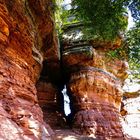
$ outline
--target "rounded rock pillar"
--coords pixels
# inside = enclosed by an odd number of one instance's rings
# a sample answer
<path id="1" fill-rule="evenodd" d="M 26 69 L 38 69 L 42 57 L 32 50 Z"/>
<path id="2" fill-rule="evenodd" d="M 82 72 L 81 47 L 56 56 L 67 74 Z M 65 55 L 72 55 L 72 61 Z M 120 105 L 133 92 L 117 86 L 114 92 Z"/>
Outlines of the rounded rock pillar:
<path id="1" fill-rule="evenodd" d="M 122 128 L 121 128 L 119 111 L 122 95 L 122 91 L 120 85 L 119 80 L 109 73 L 97 68 L 91 67 L 82 67 L 84 68 L 79 71 L 75 72 L 71 74 L 71 77 L 69 83 L 67 84 L 69 92 L 70 93 L 71 93 L 73 103 L 74 111 L 75 111 L 74 122 L 73 126 L 76 131 L 81 132 L 86 135 L 90 135 L 96 138 L 104 139 L 109 138 L 123 138 Z"/>
<path id="2" fill-rule="evenodd" d="M 63 57 L 63 67 L 64 67 L 67 86 L 69 96 L 71 100 L 72 107 L 73 123 L 73 129 L 80 134 L 87 135 L 93 138 L 98 139 L 104 140 L 108 139 L 113 140 L 117 139 L 121 140 L 125 139 L 124 136 L 121 124 L 121 120 L 120 111 L 122 96 L 123 93 L 122 88 L 122 84 L 124 80 L 127 76 L 126 69 L 127 71 L 127 66 L 123 60 L 108 58 L 107 55 L 107 46 L 101 43 L 101 44 L 94 48 L 92 46 L 70 47 L 64 46 Z"/>

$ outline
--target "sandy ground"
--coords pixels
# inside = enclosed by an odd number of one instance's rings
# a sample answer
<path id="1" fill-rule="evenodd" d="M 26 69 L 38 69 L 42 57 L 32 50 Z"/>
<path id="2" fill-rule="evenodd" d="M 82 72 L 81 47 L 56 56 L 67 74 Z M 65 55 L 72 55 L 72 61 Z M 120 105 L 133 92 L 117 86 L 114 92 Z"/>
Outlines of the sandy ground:
<path id="1" fill-rule="evenodd" d="M 92 136 L 86 137 L 79 135 L 75 133 L 70 129 L 56 129 L 55 132 L 56 133 L 55 140 L 95 140 Z"/>

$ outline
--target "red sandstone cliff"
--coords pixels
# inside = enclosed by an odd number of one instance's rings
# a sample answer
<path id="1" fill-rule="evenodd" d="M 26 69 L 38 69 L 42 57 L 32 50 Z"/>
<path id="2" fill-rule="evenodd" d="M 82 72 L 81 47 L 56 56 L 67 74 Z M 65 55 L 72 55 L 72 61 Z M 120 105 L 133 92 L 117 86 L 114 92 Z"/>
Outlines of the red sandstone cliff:
<path id="1" fill-rule="evenodd" d="M 39 77 L 39 74 L 41 70 L 43 58 L 46 54 L 45 53 L 46 49 L 52 46 L 53 38 L 53 22 L 51 16 L 50 9 L 52 2 L 48 0 L 47 1 L 39 0 L 24 0 L 26 1 L 18 0 L 1 0 L 0 3 L 0 100 L 0 123 L 1 121 L 0 130 L 0 139 L 3 140 L 22 140 L 31 140 L 50 139 L 50 137 L 53 133 L 49 126 L 44 123 L 43 119 L 43 115 L 38 103 L 36 92 L 35 84 Z"/>
<path id="2" fill-rule="evenodd" d="M 60 68 L 57 39 L 54 30 L 54 22 L 52 19 L 53 15 L 51 11 L 53 7 L 52 0 L 0 0 L 0 100 L 0 123 L 1 121 L 0 130 L 0 139 L 5 140 L 49 140 L 54 133 L 50 127 L 43 120 L 43 114 L 40 107 L 41 106 L 44 112 L 45 120 L 50 125 L 55 128 L 57 125 L 61 125 L 62 114 L 60 114 L 63 105 L 57 103 L 63 102 L 63 98 L 57 97 L 62 89 L 60 81 L 62 83 Z M 76 51 L 71 48 L 64 47 L 62 58 L 63 66 L 63 77 L 68 89 L 68 93 L 70 97 L 73 107 L 72 113 L 73 117 L 73 122 L 72 126 L 76 132 L 94 138 L 100 139 L 121 140 L 125 140 L 121 122 L 120 110 L 122 97 L 123 93 L 122 88 L 122 84 L 127 76 L 127 62 L 117 59 L 109 59 L 106 55 L 106 49 L 114 49 L 120 47 L 122 41 L 118 39 L 115 44 L 94 41 L 90 43 L 93 45 L 86 49 L 86 47 Z M 127 100 L 126 108 L 132 103 Z M 139 103 L 139 97 L 138 99 L 137 103 Z M 130 117 L 128 114 L 126 118 Z"/>

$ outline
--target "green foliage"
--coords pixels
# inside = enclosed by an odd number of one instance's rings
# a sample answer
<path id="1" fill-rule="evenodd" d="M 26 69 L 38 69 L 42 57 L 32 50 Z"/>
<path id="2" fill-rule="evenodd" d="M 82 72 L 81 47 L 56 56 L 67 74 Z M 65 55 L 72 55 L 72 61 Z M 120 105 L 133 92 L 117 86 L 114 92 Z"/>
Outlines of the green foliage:
<path id="1" fill-rule="evenodd" d="M 136 22 L 140 21 L 140 0 L 127 0 L 127 3 L 126 1 L 127 4 L 125 5 L 127 5 L 132 14 L 132 16 Z"/>
<path id="2" fill-rule="evenodd" d="M 129 45 L 128 49 L 129 63 L 131 69 L 138 71 L 137 74 L 139 73 L 140 76 L 140 22 L 137 22 L 134 27 L 129 30 L 126 34 L 126 40 Z"/>
<path id="3" fill-rule="evenodd" d="M 123 47 L 110 52 L 107 54 L 111 57 L 116 57 L 124 59 L 127 58 L 125 57 L 129 58 L 130 68 L 140 71 L 140 0 L 72 0 L 71 7 L 71 9 L 67 9 L 66 7 L 61 4 L 63 0 L 56 0 L 58 4 L 59 9 L 57 14 L 56 15 L 56 19 L 58 19 L 57 24 L 57 28 L 61 36 L 64 32 L 63 27 L 69 24 L 76 24 L 82 23 L 80 28 L 79 28 L 83 34 L 83 39 L 87 39 L 87 40 L 91 39 L 106 40 L 114 40 L 118 34 L 122 33 L 127 43 L 128 48 L 127 49 Z M 126 33 L 126 30 L 128 22 L 128 16 L 127 12 L 128 8 L 131 12 L 133 18 L 136 23 L 135 27 L 134 27 Z M 75 26 L 75 29 L 77 29 L 77 26 Z M 71 30 L 73 28 L 67 28 Z"/>
<path id="4" fill-rule="evenodd" d="M 114 50 L 109 51 L 107 52 L 107 56 L 114 59 L 115 58 L 121 59 L 122 60 L 126 60 L 128 57 L 128 52 L 127 54 L 128 48 L 126 48 L 125 44 L 124 46 L 122 45 L 123 46 Z"/>
<path id="5" fill-rule="evenodd" d="M 61 29 L 61 26 L 68 24 L 72 24 L 77 22 L 81 22 L 85 25 L 82 31 L 85 36 L 84 37 L 91 39 L 97 38 L 107 40 L 112 40 L 120 33 L 125 32 L 126 28 L 127 28 L 128 20 L 127 9 L 129 8 L 130 9 L 135 20 L 136 21 L 140 19 L 140 0 L 87 0 L 72 0 L 71 4 L 70 4 L 66 5 L 62 5 L 63 0 L 56 0 L 57 6 L 58 4 L 59 9 L 56 15 L 57 23 L 59 22 L 59 24 L 57 24 L 58 29 Z M 71 8 L 67 8 L 68 5 L 72 7 Z"/>
<path id="6" fill-rule="evenodd" d="M 114 39 L 120 31 L 124 31 L 126 29 L 127 25 L 127 16 L 125 15 L 126 11 L 126 7 L 124 7 L 121 0 L 119 1 L 101 0 L 88 0 L 90 1 L 84 0 L 73 0 L 72 4 L 73 8 L 72 11 L 74 16 L 75 14 L 76 18 L 85 23 L 85 25 L 90 22 L 91 23 L 90 28 L 89 27 L 86 31 L 87 36 L 89 33 L 93 35 L 93 36 L 95 35 L 99 37 L 107 40 L 108 39 Z"/>
<path id="7" fill-rule="evenodd" d="M 126 59 L 127 57 L 127 61 L 128 59 L 130 69 L 133 70 L 132 74 L 133 78 L 140 78 L 140 22 L 136 22 L 134 27 L 129 30 L 125 35 L 126 40 L 125 40 L 127 47 L 125 47 L 125 46 L 112 51 L 110 51 L 106 54 L 110 57 L 113 58 Z"/>

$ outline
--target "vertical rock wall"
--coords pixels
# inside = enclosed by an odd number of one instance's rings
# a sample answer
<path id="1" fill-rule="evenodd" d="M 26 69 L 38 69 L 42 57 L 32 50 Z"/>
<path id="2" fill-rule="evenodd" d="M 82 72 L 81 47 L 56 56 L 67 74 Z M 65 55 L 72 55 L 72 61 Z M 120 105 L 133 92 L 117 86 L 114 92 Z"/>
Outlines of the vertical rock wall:
<path id="1" fill-rule="evenodd" d="M 120 109 L 122 97 L 123 92 L 121 86 L 122 86 L 122 82 L 127 76 L 126 69 L 127 71 L 127 63 L 118 59 L 111 59 L 106 56 L 107 52 L 105 49 L 108 47 L 109 48 L 119 47 L 121 45 L 115 44 L 111 46 L 109 44 L 101 43 L 98 49 L 94 46 L 96 49 L 91 48 L 83 49 L 79 47 L 75 48 L 71 47 L 68 48 L 64 46 L 63 57 L 63 63 L 65 67 L 65 71 L 68 79 L 67 85 L 69 95 L 70 95 L 73 106 L 74 119 L 73 122 L 73 127 L 76 132 L 91 136 L 94 138 L 106 140 L 104 139 L 118 139 L 123 140 L 124 136 L 121 124 L 120 117 L 121 119 L 120 113 Z M 86 48 L 86 46 L 83 47 Z"/>
<path id="2" fill-rule="evenodd" d="M 51 14 L 49 9 L 52 1 L 34 0 L 0 0 L 0 113 L 0 123 L 1 121 L 0 130 L 0 140 L 16 140 L 14 139 L 23 140 L 31 140 L 50 139 L 50 137 L 53 133 L 51 129 L 44 123 L 43 119 L 43 115 L 38 103 L 36 92 L 35 84 L 39 77 L 39 74 L 41 70 L 44 52 L 49 45 L 46 46 L 46 41 L 49 40 L 51 45 L 52 40 L 48 39 L 53 31 L 53 22 L 51 18 Z"/>
<path id="3" fill-rule="evenodd" d="M 52 131 L 49 126 L 44 123 L 43 118 L 43 114 L 39 106 L 37 96 L 37 90 L 38 90 L 38 95 L 40 106 L 46 106 L 48 110 L 47 115 L 49 115 L 51 123 L 55 120 L 54 125 L 58 122 L 56 114 L 56 96 L 58 92 L 54 85 L 56 85 L 61 88 L 61 83 L 59 57 L 57 45 L 57 38 L 53 30 L 54 26 L 53 23 L 51 9 L 52 11 L 54 5 L 51 0 L 0 0 L 0 123 L 1 121 L 0 130 L 0 138 L 3 140 L 16 140 L 14 139 L 23 140 L 45 140 L 51 139 Z M 63 68 L 66 73 L 64 78 L 67 82 L 67 87 L 73 106 L 74 121 L 73 126 L 76 131 L 86 135 L 90 135 L 94 138 L 103 139 L 123 139 L 123 134 L 120 122 L 120 117 L 119 113 L 122 95 L 121 85 L 127 74 L 125 71 L 127 67 L 126 63 L 117 59 L 111 60 L 107 59 L 106 54 L 106 45 L 110 49 L 120 46 L 120 40 L 112 46 L 111 44 L 98 43 L 92 42 L 95 49 L 91 47 L 86 48 L 86 47 L 78 49 L 66 48 L 64 46 L 63 57 Z M 39 77 L 42 67 L 42 63 L 44 63 L 44 71 Z M 37 81 L 37 89 L 35 85 Z M 58 101 L 61 101 L 60 96 Z"/>
<path id="4" fill-rule="evenodd" d="M 108 73 L 106 73 L 97 69 L 91 69 L 91 67 L 88 67 L 87 70 L 80 70 L 80 72 L 74 73 L 71 77 L 70 81 L 68 85 L 70 90 L 68 91 L 72 94 L 72 98 L 74 102 L 74 107 L 76 114 L 75 113 L 74 127 L 78 129 L 80 125 L 80 131 L 82 131 L 84 135 L 85 134 L 90 134 L 95 135 L 95 138 L 103 138 L 104 139 L 109 136 L 113 138 L 114 137 L 118 137 L 122 138 L 123 135 L 121 131 L 121 126 L 119 123 L 119 108 L 121 100 L 122 93 L 121 89 L 119 85 L 119 81 L 112 76 L 108 75 Z"/>
<path id="5" fill-rule="evenodd" d="M 60 113 L 59 106 L 57 100 L 57 98 L 56 98 L 59 93 L 56 87 L 56 86 L 51 83 L 47 81 L 43 81 L 39 80 L 36 87 L 37 87 L 37 92 L 40 108 L 41 106 L 44 116 L 45 123 L 46 121 L 51 127 L 52 128 L 57 128 L 61 126 L 61 124 L 60 123 L 63 118 L 62 117 Z"/>
<path id="6" fill-rule="evenodd" d="M 58 98 L 61 93 L 61 87 L 60 87 L 62 83 L 61 82 L 60 62 L 59 49 L 58 43 L 58 39 L 56 35 L 56 32 L 53 32 L 50 37 L 46 42 L 49 46 L 45 51 L 44 56 L 43 66 L 42 69 L 39 80 L 38 81 L 36 85 L 37 90 L 37 94 L 39 102 L 39 104 L 42 109 L 44 116 L 44 120 L 52 127 L 50 128 L 55 128 L 59 126 L 59 123 L 62 118 L 61 119 L 61 114 L 59 114 L 60 110 L 63 110 L 63 106 L 61 109 L 59 102 L 63 102 L 63 99 Z M 49 41 L 52 40 L 52 42 Z"/>

